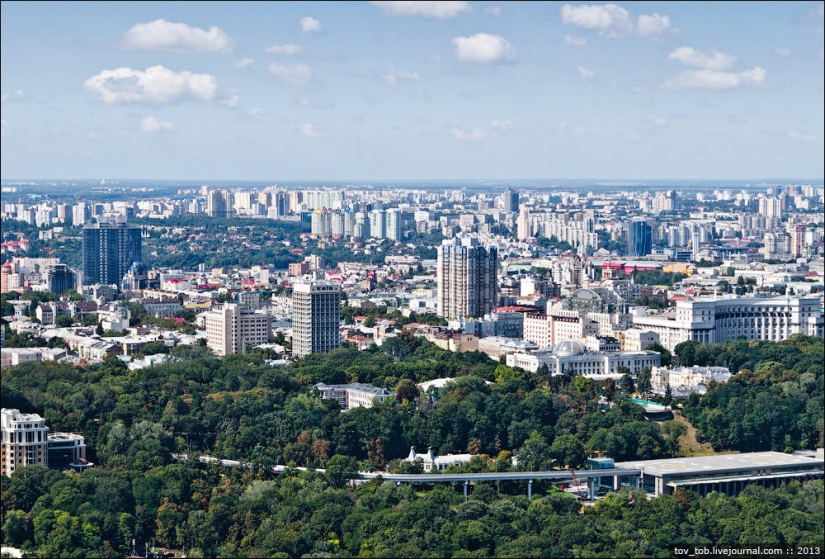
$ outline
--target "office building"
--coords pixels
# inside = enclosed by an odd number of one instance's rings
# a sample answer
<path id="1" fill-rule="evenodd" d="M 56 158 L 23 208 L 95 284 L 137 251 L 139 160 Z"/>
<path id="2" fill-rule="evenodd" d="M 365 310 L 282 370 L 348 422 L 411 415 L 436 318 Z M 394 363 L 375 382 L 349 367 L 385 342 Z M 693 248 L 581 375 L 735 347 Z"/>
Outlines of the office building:
<path id="1" fill-rule="evenodd" d="M 497 306 L 497 269 L 498 253 L 495 247 L 487 248 L 480 246 L 476 238 L 461 237 L 443 241 L 438 250 L 437 270 L 438 286 L 438 315 L 450 320 L 465 317 L 482 317 Z"/>
<path id="2" fill-rule="evenodd" d="M 504 211 L 510 213 L 519 213 L 519 192 L 516 190 L 512 190 L 509 184 L 508 184 L 504 193 Z"/>
<path id="3" fill-rule="evenodd" d="M 797 333 L 823 338 L 823 318 L 820 308 L 820 299 L 818 295 L 797 297 L 787 296 L 769 297 L 765 296 L 743 297 L 732 295 L 705 297 L 676 302 L 676 308 L 650 317 L 643 314 L 633 316 L 634 326 L 658 334 L 662 345 L 671 352 L 681 342 L 692 340 L 704 344 L 734 341 L 741 336 L 750 340 L 782 341 Z"/>
<path id="4" fill-rule="evenodd" d="M 83 281 L 84 285 L 104 284 L 109 285 L 113 284 L 120 285 L 122 279 L 133 262 L 141 260 L 142 239 L 140 227 L 127 225 L 125 217 L 119 216 L 109 221 L 102 221 L 88 224 L 83 228 L 82 237 L 82 243 Z"/>
<path id="5" fill-rule="evenodd" d="M 224 304 L 222 308 L 205 313 L 205 321 L 207 336 L 207 345 L 212 348 L 216 355 L 222 356 L 242 352 L 247 345 L 254 346 L 264 344 L 269 342 L 271 326 L 271 316 L 267 313 L 256 312 L 247 307 L 236 304 Z"/>
<path id="6" fill-rule="evenodd" d="M 94 465 L 86 460 L 86 448 L 84 436 L 73 433 L 53 433 L 48 435 L 48 467 L 52 469 L 61 470 L 72 470 L 77 473 L 81 473 Z"/>
<path id="7" fill-rule="evenodd" d="M 68 290 L 77 288 L 77 276 L 75 272 L 65 264 L 55 264 L 48 268 L 46 276 L 46 281 L 49 291 L 56 294 L 62 294 Z"/>
<path id="8" fill-rule="evenodd" d="M 314 353 L 327 352 L 340 346 L 340 284 L 324 280 L 314 280 L 308 277 L 296 282 L 293 286 L 292 311 L 293 340 L 292 345 L 294 357 L 301 357 Z"/>
<path id="9" fill-rule="evenodd" d="M 619 371 L 619 367 L 627 367 L 632 375 L 637 375 L 645 368 L 659 367 L 661 363 L 661 354 L 653 351 L 591 351 L 582 343 L 576 340 L 563 340 L 551 349 L 531 353 L 519 352 L 506 355 L 506 364 L 511 367 L 518 367 L 535 373 L 542 364 L 547 364 L 550 375 L 557 375 L 566 373 L 601 380 L 608 378 L 619 379 L 622 375 Z"/>
<path id="10" fill-rule="evenodd" d="M 628 241 L 627 256 L 645 256 L 650 254 L 652 250 L 652 229 L 649 223 L 642 221 L 632 221 L 628 228 Z"/>

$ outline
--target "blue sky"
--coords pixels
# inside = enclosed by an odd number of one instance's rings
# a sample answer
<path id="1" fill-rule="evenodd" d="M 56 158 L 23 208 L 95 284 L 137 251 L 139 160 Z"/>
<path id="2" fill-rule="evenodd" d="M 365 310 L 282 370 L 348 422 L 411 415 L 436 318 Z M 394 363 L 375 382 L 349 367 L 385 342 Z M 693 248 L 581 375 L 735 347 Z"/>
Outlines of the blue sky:
<path id="1" fill-rule="evenodd" d="M 624 2 L 619 4 L 455 2 L 249 3 L 67 3 L 3 2 L 0 22 L 2 118 L 1 178 L 85 178 L 291 180 L 602 178 L 675 179 L 823 178 L 823 2 L 695 3 Z"/>

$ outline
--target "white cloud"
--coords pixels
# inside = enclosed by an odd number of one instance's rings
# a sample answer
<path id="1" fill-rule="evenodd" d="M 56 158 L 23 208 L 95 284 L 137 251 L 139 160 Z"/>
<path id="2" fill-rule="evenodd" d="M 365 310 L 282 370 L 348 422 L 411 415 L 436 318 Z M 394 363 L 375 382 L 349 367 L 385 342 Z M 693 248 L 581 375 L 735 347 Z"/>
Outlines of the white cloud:
<path id="1" fill-rule="evenodd" d="M 808 13 L 808 19 L 823 19 L 825 16 L 825 6 L 821 2 L 816 8 L 812 8 Z"/>
<path id="2" fill-rule="evenodd" d="M 298 85 L 304 84 L 310 80 L 312 76 L 311 70 L 309 66 L 301 64 L 281 64 L 273 63 L 268 66 L 269 72 L 279 77 L 284 81 L 291 84 Z"/>
<path id="3" fill-rule="evenodd" d="M 662 127 L 666 126 L 666 121 L 651 114 L 652 115 L 648 115 L 648 120 L 654 124 L 658 126 Z"/>
<path id="4" fill-rule="evenodd" d="M 323 132 L 316 130 L 314 124 L 310 123 L 307 123 L 300 126 L 300 132 L 303 136 L 311 138 L 326 138 L 330 136 L 330 132 Z"/>
<path id="5" fill-rule="evenodd" d="M 627 10 L 615 4 L 573 6 L 569 4 L 565 4 L 560 11 L 563 23 L 586 29 L 594 30 L 604 37 L 616 38 L 629 35 L 650 36 L 660 36 L 672 31 L 669 16 L 656 13 L 649 15 L 641 15 L 634 19 Z"/>
<path id="6" fill-rule="evenodd" d="M 490 123 L 489 127 L 483 129 L 478 127 L 468 130 L 455 127 L 451 128 L 451 132 L 455 138 L 461 141 L 466 141 L 475 142 L 491 138 L 498 137 L 512 127 L 512 121 L 506 120 L 495 120 Z"/>
<path id="7" fill-rule="evenodd" d="M 265 49 L 264 53 L 277 54 L 288 55 L 292 55 L 296 54 L 301 51 L 301 47 L 297 45 L 291 44 L 285 44 L 281 45 L 274 45 Z"/>
<path id="8" fill-rule="evenodd" d="M 276 115 L 271 115 L 267 113 L 260 107 L 255 107 L 250 110 L 249 116 L 254 120 L 264 123 L 276 123 L 281 121 L 280 117 Z"/>
<path id="9" fill-rule="evenodd" d="M 637 22 L 637 33 L 641 36 L 659 36 L 665 34 L 670 29 L 670 21 L 669 16 L 663 16 L 655 13 L 651 15 L 639 15 Z"/>
<path id="10" fill-rule="evenodd" d="M 161 19 L 147 23 L 137 24 L 126 32 L 123 37 L 124 45 L 127 49 L 146 50 L 158 50 L 176 52 L 220 52 L 227 53 L 232 51 L 233 41 L 224 31 L 215 26 L 210 27 L 208 31 L 181 23 L 174 23 Z"/>
<path id="11" fill-rule="evenodd" d="M 394 86 L 399 82 L 407 82 L 418 81 L 420 77 L 417 71 L 411 72 L 395 71 L 393 67 L 390 67 L 387 73 L 382 76 L 382 81 L 389 86 Z"/>
<path id="12" fill-rule="evenodd" d="M 483 12 L 495 16 L 493 17 L 497 17 L 501 15 L 503 11 L 501 7 L 497 7 L 484 8 Z"/>
<path id="13" fill-rule="evenodd" d="M 783 57 L 786 57 L 790 55 L 790 49 L 786 48 L 776 48 L 775 51 L 776 54 Z"/>
<path id="14" fill-rule="evenodd" d="M 8 123 L 4 119 L 0 119 L 0 137 L 4 138 L 8 136 L 9 132 L 9 127 Z"/>
<path id="15" fill-rule="evenodd" d="M 590 80 L 594 78 L 595 74 L 594 72 L 587 70 L 584 68 L 580 66 L 578 69 L 579 73 L 581 74 L 584 79 Z"/>
<path id="16" fill-rule="evenodd" d="M 571 128 L 564 122 L 559 125 L 558 129 L 561 134 L 568 134 L 579 137 L 585 136 L 587 132 L 585 127 L 581 126 L 578 126 Z"/>
<path id="17" fill-rule="evenodd" d="M 456 48 L 456 56 L 458 60 L 467 62 L 478 63 L 501 63 L 514 60 L 516 51 L 512 44 L 499 35 L 492 35 L 484 33 L 478 33 L 469 37 L 456 37 L 452 41 Z"/>
<path id="18" fill-rule="evenodd" d="M 812 143 L 816 141 L 815 135 L 799 133 L 795 131 L 789 131 L 788 135 L 791 139 Z"/>
<path id="19" fill-rule="evenodd" d="M 247 67 L 253 64 L 254 63 L 254 59 L 250 58 L 242 58 L 234 63 L 233 66 L 237 69 L 242 69 Z"/>
<path id="20" fill-rule="evenodd" d="M 308 16 L 305 16 L 298 20 L 303 32 L 308 32 L 319 33 L 321 30 L 321 26 L 320 21 L 312 17 Z"/>
<path id="21" fill-rule="evenodd" d="M 220 101 L 221 104 L 232 108 L 236 107 L 239 103 L 240 97 L 235 91 L 237 90 L 233 90 L 233 94 L 229 97 Z"/>
<path id="22" fill-rule="evenodd" d="M 465 1 L 373 1 L 369 3 L 380 8 L 386 14 L 392 16 L 420 16 L 432 19 L 451 19 L 462 13 L 472 11 L 471 5 Z"/>
<path id="23" fill-rule="evenodd" d="M 665 88 L 677 90 L 702 88 L 719 90 L 736 88 L 748 85 L 757 85 L 763 83 L 767 70 L 757 67 L 750 70 L 737 73 L 708 70 L 695 70 L 687 71 L 680 75 L 667 81 L 664 85 Z"/>
<path id="24" fill-rule="evenodd" d="M 59 125 L 55 125 L 52 129 L 52 134 L 55 136 L 59 136 L 62 132 L 62 130 L 60 126 Z"/>
<path id="25" fill-rule="evenodd" d="M 148 133 L 155 133 L 173 130 L 173 126 L 170 122 L 161 121 L 151 115 L 142 119 L 139 124 L 140 129 Z"/>
<path id="26" fill-rule="evenodd" d="M 669 59 L 678 60 L 685 64 L 707 70 L 721 71 L 729 69 L 736 60 L 735 56 L 714 51 L 710 54 L 700 52 L 691 47 L 680 47 L 669 54 Z"/>
<path id="27" fill-rule="evenodd" d="M 564 35 L 564 40 L 567 45 L 576 46 L 578 47 L 587 45 L 587 38 L 582 38 L 576 37 L 569 35 Z"/>
<path id="28" fill-rule="evenodd" d="M 21 100 L 25 98 L 25 93 L 21 90 L 17 90 L 12 93 L 9 93 L 0 95 L 0 102 L 4 103 Z"/>
<path id="29" fill-rule="evenodd" d="M 627 140 L 630 141 L 635 141 L 639 138 L 638 137 L 632 130 L 626 129 L 622 131 L 622 137 Z"/>
<path id="30" fill-rule="evenodd" d="M 324 102 L 311 101 L 305 98 L 300 100 L 297 104 L 302 107 L 314 109 L 329 109 L 334 108 L 334 103 Z"/>
<path id="31" fill-rule="evenodd" d="M 188 71 L 176 72 L 159 65 L 148 68 L 144 71 L 123 67 L 112 70 L 105 70 L 98 74 L 87 79 L 84 83 L 85 89 L 100 95 L 102 101 L 108 104 L 121 103 L 141 103 L 154 104 L 174 102 L 189 98 L 193 98 L 205 101 L 211 100 L 215 95 L 217 88 L 216 78 L 209 74 L 196 74 Z"/>

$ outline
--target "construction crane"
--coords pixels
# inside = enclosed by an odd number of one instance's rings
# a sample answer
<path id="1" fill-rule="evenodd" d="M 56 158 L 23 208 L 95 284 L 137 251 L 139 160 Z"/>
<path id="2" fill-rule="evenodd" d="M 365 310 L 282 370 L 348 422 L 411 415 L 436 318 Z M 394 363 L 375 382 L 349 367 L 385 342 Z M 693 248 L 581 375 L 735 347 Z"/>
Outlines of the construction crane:
<path id="1" fill-rule="evenodd" d="M 572 478 L 577 490 L 579 502 L 583 504 L 583 498 L 581 494 L 581 489 L 579 484 L 575 475 L 575 470 L 572 468 L 570 468 L 570 472 L 572 476 Z"/>

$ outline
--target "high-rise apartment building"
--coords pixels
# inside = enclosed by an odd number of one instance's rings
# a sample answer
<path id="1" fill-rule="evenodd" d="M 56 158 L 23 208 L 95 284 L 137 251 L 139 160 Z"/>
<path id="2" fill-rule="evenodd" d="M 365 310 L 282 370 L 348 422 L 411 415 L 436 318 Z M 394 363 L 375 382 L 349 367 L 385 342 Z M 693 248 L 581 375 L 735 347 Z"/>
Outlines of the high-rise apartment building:
<path id="1" fill-rule="evenodd" d="M 794 224 L 789 227 L 790 237 L 790 253 L 793 258 L 798 258 L 803 255 L 805 244 L 804 242 L 805 234 L 807 230 L 805 224 Z"/>
<path id="2" fill-rule="evenodd" d="M 519 192 L 516 190 L 512 190 L 508 183 L 504 195 L 504 212 L 515 213 L 519 212 Z"/>
<path id="3" fill-rule="evenodd" d="M 437 272 L 438 284 L 438 315 L 448 319 L 454 319 L 472 317 L 480 317 L 491 311 L 496 306 L 497 286 L 497 249 L 493 247 L 487 248 L 480 246 L 477 239 L 472 237 L 461 237 L 443 241 L 438 250 Z"/>
<path id="4" fill-rule="evenodd" d="M 521 208 L 519 216 L 517 220 L 517 239 L 520 241 L 525 241 L 531 236 L 530 217 L 528 208 L 526 206 Z"/>
<path id="5" fill-rule="evenodd" d="M 25 414 L 16 409 L 7 409 L 3 408 L 0 412 L 0 422 L 1 440 L 0 457 L 1 475 L 10 476 L 18 468 L 35 464 L 48 466 L 48 429 L 45 425 L 45 420 L 37 414 Z"/>
<path id="6" fill-rule="evenodd" d="M 267 313 L 256 312 L 248 307 L 235 304 L 224 304 L 222 308 L 205 313 L 205 321 L 207 336 L 207 345 L 219 356 L 240 353 L 247 344 L 253 346 L 268 343 L 271 329 L 271 316 Z"/>
<path id="7" fill-rule="evenodd" d="M 234 195 L 233 192 L 226 190 L 211 190 L 207 196 L 207 212 L 210 217 L 225 218 L 234 217 L 235 213 Z"/>
<path id="8" fill-rule="evenodd" d="M 386 210 L 385 219 L 385 234 L 387 239 L 394 241 L 398 241 L 402 239 L 402 235 L 400 213 L 395 209 Z"/>
<path id="9" fill-rule="evenodd" d="M 332 218 L 330 213 L 326 207 L 321 208 L 316 208 L 311 215 L 311 233 L 317 235 L 332 235 Z"/>
<path id="10" fill-rule="evenodd" d="M 628 241 L 627 256 L 645 256 L 650 254 L 652 250 L 652 227 L 645 221 L 632 221 L 628 228 Z"/>
<path id="11" fill-rule="evenodd" d="M 382 209 L 371 210 L 369 215 L 370 231 L 370 236 L 379 239 L 386 238 L 385 223 L 385 213 Z"/>
<path id="12" fill-rule="evenodd" d="M 128 225 L 125 217 L 119 216 L 109 221 L 102 221 L 88 224 L 83 228 L 82 239 L 83 285 L 104 284 L 109 285 L 114 284 L 120 285 L 122 279 L 133 262 L 141 260 L 142 242 L 140 227 Z"/>
<path id="13" fill-rule="evenodd" d="M 293 352 L 294 357 L 302 357 L 312 353 L 327 352 L 338 347 L 340 343 L 340 284 L 328 281 L 305 278 L 293 284 L 292 308 Z"/>
<path id="14" fill-rule="evenodd" d="M 76 289 L 77 285 L 77 277 L 75 272 L 65 264 L 56 264 L 49 267 L 46 274 L 48 289 L 51 293 L 61 294 L 70 289 Z"/>

